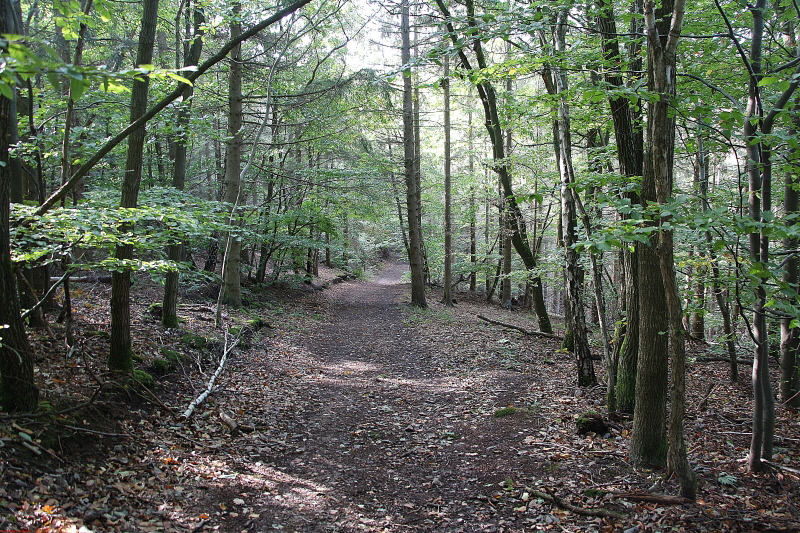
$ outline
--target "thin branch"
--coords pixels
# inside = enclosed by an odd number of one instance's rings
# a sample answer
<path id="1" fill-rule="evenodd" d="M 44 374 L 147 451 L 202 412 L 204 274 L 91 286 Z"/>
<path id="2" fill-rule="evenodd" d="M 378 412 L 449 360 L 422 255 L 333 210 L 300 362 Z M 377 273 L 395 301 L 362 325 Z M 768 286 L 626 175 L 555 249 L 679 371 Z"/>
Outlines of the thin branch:
<path id="1" fill-rule="evenodd" d="M 103 388 L 102 384 L 101 386 L 97 388 L 89 400 L 76 406 L 61 410 L 55 411 L 49 411 L 37 413 L 23 413 L 0 416 L 0 421 L 25 418 L 40 418 L 50 416 L 54 416 L 66 414 L 81 410 L 91 405 L 96 399 Z"/>
<path id="2" fill-rule="evenodd" d="M 217 369 L 210 379 L 206 388 L 202 394 L 201 394 L 193 401 L 189 405 L 182 415 L 182 418 L 187 419 L 192 416 L 195 409 L 206 399 L 213 389 L 215 381 L 222 372 L 228 356 L 238 343 L 244 330 L 241 331 L 237 337 L 233 340 L 232 344 L 228 347 L 228 333 L 226 330 L 225 341 L 226 344 L 219 364 Z"/>
<path id="3" fill-rule="evenodd" d="M 102 146 L 73 174 L 71 178 L 52 194 L 34 213 L 34 218 L 46 213 L 59 201 L 106 155 L 125 139 L 134 131 L 143 126 L 171 103 L 183 95 L 184 89 L 184 84 L 180 82 L 175 89 L 138 119 L 130 124 L 118 134 L 109 140 Z M 280 10 L 272 16 L 259 23 L 226 44 L 215 54 L 185 77 L 192 83 L 217 63 L 226 57 L 233 48 L 257 34 L 261 31 L 311 2 L 311 0 L 299 0 Z"/>
<path id="4" fill-rule="evenodd" d="M 32 307 L 21 314 L 21 319 L 24 320 L 30 316 L 31 314 L 42 306 L 54 292 L 60 284 L 64 282 L 73 272 L 68 270 L 63 276 L 56 281 L 39 301 Z"/>
<path id="5" fill-rule="evenodd" d="M 557 340 L 561 340 L 564 338 L 557 335 L 535 331 L 527 330 L 521 327 L 514 325 L 490 319 L 478 313 L 477 317 L 491 324 L 496 325 L 510 329 L 518 331 L 526 335 L 533 336 L 556 339 Z"/>
<path id="6" fill-rule="evenodd" d="M 604 517 L 618 519 L 623 519 L 627 516 L 618 512 L 606 509 L 586 508 L 579 507 L 565 502 L 551 492 L 547 493 L 525 487 L 525 491 L 531 495 L 554 504 L 558 507 L 584 516 Z"/>

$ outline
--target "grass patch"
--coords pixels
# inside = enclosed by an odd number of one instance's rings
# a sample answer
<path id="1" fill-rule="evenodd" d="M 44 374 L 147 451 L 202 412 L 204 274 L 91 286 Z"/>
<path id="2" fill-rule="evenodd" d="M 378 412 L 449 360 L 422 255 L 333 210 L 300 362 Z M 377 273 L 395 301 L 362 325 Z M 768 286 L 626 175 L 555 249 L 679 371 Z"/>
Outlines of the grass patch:
<path id="1" fill-rule="evenodd" d="M 511 406 L 498 409 L 494 412 L 494 417 L 499 418 L 511 416 L 517 413 L 518 409 Z"/>
<path id="2" fill-rule="evenodd" d="M 454 319 L 448 309 L 433 309 L 431 308 L 423 309 L 412 307 L 408 311 L 404 321 L 406 325 L 411 326 L 422 325 L 430 323 L 452 323 Z"/>

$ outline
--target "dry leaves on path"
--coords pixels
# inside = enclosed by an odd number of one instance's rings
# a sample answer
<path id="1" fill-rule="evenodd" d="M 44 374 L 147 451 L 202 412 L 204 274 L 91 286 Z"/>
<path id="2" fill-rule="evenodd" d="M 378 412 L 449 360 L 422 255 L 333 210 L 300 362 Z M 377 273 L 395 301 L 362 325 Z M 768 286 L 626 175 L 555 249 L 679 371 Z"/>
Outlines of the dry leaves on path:
<path id="1" fill-rule="evenodd" d="M 464 293 L 452 310 L 436 304 L 440 295 L 432 294 L 428 311 L 410 309 L 402 264 L 389 264 L 374 281 L 331 283 L 326 291 L 274 290 L 255 294 L 249 310 L 228 315 L 229 328 L 240 328 L 242 344 L 232 351 L 208 397 L 187 420 L 178 416 L 203 389 L 218 367 L 224 341 L 208 319 L 212 312 L 201 300 L 181 308 L 182 332 L 164 331 L 145 311 L 159 293 L 145 286 L 137 296 L 137 352 L 152 371 L 158 358 L 172 360 L 152 388 L 159 402 L 132 386 L 106 389 L 87 410 L 61 416 L 0 422 L 0 529 L 56 531 L 125 531 L 474 532 L 799 531 L 797 497 L 800 485 L 796 471 L 778 469 L 755 477 L 742 471 L 749 435 L 750 388 L 726 383 L 724 363 L 694 364 L 689 375 L 689 411 L 686 424 L 690 455 L 702 484 L 698 502 L 686 503 L 658 495 L 678 493 L 662 472 L 634 471 L 626 461 L 632 423 L 626 418 L 607 419 L 602 386 L 586 391 L 575 386 L 575 366 L 556 339 L 534 337 L 478 319 L 478 315 L 526 330 L 535 329 L 533 316 L 498 309 Z M 95 379 L 110 380 L 102 371 L 107 340 L 107 318 L 100 315 L 104 289 L 94 287 L 77 298 L 81 352 L 65 360 L 59 343 L 45 334 L 38 339 L 40 381 L 53 408 L 87 399 L 96 388 Z M 796 410 L 780 409 L 775 464 L 797 469 L 800 422 Z M 593 410 L 611 423 L 607 434 L 576 434 L 576 417 Z"/>

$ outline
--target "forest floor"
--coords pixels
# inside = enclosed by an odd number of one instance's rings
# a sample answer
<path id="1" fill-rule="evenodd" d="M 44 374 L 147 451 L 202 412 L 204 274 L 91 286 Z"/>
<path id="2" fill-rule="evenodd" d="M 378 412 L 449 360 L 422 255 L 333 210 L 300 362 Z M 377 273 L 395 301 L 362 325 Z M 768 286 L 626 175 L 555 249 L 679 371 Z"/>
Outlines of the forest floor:
<path id="1" fill-rule="evenodd" d="M 165 331 L 147 307 L 160 299 L 158 286 L 143 284 L 135 288 L 134 329 L 140 368 L 159 375 L 152 387 L 110 385 L 113 377 L 103 371 L 108 342 L 108 285 L 84 284 L 74 291 L 76 348 L 67 350 L 57 325 L 34 334 L 43 407 L 57 410 L 86 403 L 79 411 L 0 420 L 0 531 L 239 532 L 489 532 L 800 531 L 800 413 L 778 407 L 774 467 L 759 475 L 747 474 L 744 461 L 750 438 L 749 366 L 741 365 L 742 384 L 730 384 L 725 362 L 689 363 L 686 431 L 689 455 L 701 483 L 697 502 L 675 500 L 676 484 L 659 471 L 636 471 L 627 462 L 632 420 L 615 416 L 607 433 L 576 434 L 576 418 L 589 411 L 606 416 L 603 387 L 578 389 L 574 361 L 559 349 L 559 341 L 520 333 L 478 320 L 478 315 L 536 330 L 533 315 L 503 310 L 463 293 L 453 309 L 444 308 L 436 291 L 429 295 L 430 310 L 411 309 L 402 263 L 387 263 L 371 281 L 332 282 L 338 272 L 324 271 L 327 290 L 250 289 L 247 309 L 225 314 L 229 337 L 214 328 L 210 293 L 191 290 L 189 303 L 180 306 L 181 330 Z M 240 341 L 232 348 L 210 396 L 187 418 L 182 415 L 216 372 L 222 353 L 237 335 Z"/>

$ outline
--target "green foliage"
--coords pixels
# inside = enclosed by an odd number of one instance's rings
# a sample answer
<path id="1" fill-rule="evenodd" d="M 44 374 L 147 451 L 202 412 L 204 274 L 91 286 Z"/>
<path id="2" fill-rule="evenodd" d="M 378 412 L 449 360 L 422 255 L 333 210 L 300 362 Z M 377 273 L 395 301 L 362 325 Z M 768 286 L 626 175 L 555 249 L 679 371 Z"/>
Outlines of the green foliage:
<path id="1" fill-rule="evenodd" d="M 138 370 L 134 370 L 132 376 L 133 384 L 140 384 L 147 388 L 151 388 L 155 385 L 155 381 L 152 375 L 144 371 L 136 369 Z"/>
<path id="2" fill-rule="evenodd" d="M 171 363 L 165 359 L 156 358 L 152 362 L 152 370 L 155 375 L 162 376 L 167 374 L 171 369 Z"/>
<path id="3" fill-rule="evenodd" d="M 188 264 L 163 259 L 163 250 L 167 245 L 200 240 L 227 229 L 224 204 L 205 201 L 173 189 L 151 189 L 142 195 L 144 207 L 129 209 L 114 206 L 111 191 L 101 190 L 92 192 L 85 202 L 75 207 L 57 207 L 40 217 L 33 216 L 35 208 L 19 204 L 13 204 L 12 218 L 26 221 L 11 228 L 12 260 L 30 267 L 60 260 L 64 254 L 79 247 L 105 253 L 92 255 L 93 260 L 76 261 L 70 266 L 74 270 L 88 270 L 97 269 L 113 271 L 135 270 L 161 273 L 171 270 L 188 271 Z M 113 257 L 114 247 L 129 243 L 141 254 L 150 258 L 122 261 Z"/>
<path id="4" fill-rule="evenodd" d="M 184 355 L 179 352 L 175 350 L 170 349 L 163 346 L 160 348 L 160 352 L 165 358 L 169 363 L 179 363 L 183 361 Z"/>
<path id="5" fill-rule="evenodd" d="M 493 416 L 499 418 L 510 416 L 516 414 L 518 410 L 517 408 L 511 406 L 507 406 L 496 410 Z"/>
<path id="6" fill-rule="evenodd" d="M 181 343 L 191 348 L 200 350 L 206 347 L 208 341 L 204 336 L 196 335 L 191 333 L 187 333 L 181 337 Z"/>

